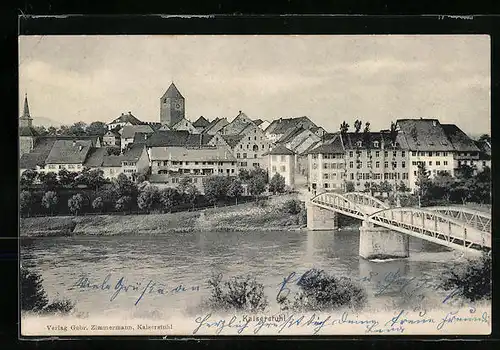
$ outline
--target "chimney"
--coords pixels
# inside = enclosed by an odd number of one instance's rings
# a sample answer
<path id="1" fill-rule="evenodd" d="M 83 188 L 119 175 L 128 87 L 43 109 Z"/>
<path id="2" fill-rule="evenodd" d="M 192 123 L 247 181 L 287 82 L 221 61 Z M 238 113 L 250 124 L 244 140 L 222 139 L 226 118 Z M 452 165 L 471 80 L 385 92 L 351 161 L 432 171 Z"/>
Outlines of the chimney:
<path id="1" fill-rule="evenodd" d="M 437 124 L 436 120 L 433 120 L 433 126 L 436 126 Z"/>
<path id="2" fill-rule="evenodd" d="M 74 139 L 72 143 L 73 147 L 77 146 L 76 145 L 76 141 Z"/>
<path id="3" fill-rule="evenodd" d="M 82 150 L 83 146 L 81 145 L 79 145 L 79 152 Z"/>
<path id="4" fill-rule="evenodd" d="M 124 113 L 121 113 L 121 116 L 124 116 Z"/>
<path id="5" fill-rule="evenodd" d="M 225 159 L 227 159 L 227 151 L 225 151 Z"/>
<path id="6" fill-rule="evenodd" d="M 239 114 L 243 113 L 241 112 L 243 111 L 239 110 Z"/>
<path id="7" fill-rule="evenodd" d="M 128 115 L 131 115 L 131 111 L 128 111 Z"/>

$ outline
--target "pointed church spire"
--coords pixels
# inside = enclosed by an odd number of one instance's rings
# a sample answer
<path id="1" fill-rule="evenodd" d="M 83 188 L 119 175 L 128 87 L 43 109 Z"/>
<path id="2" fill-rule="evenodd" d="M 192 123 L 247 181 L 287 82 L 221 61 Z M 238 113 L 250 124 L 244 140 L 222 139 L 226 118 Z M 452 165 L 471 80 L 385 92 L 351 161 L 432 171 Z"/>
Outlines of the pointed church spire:
<path id="1" fill-rule="evenodd" d="M 23 118 L 27 119 L 31 119 L 28 102 L 27 93 L 25 93 L 24 107 L 23 114 Z"/>

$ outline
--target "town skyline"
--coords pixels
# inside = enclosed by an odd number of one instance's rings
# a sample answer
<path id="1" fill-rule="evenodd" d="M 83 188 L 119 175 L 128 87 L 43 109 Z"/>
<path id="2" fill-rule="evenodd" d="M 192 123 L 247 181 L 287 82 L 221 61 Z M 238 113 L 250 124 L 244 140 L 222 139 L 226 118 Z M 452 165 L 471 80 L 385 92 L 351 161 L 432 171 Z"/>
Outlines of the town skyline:
<path id="1" fill-rule="evenodd" d="M 33 118 L 47 118 L 62 124 L 98 121 L 109 122 L 128 110 L 142 121 L 159 121 L 159 99 L 173 80 L 186 100 L 186 117 L 193 121 L 202 115 L 208 118 L 227 117 L 230 122 L 241 110 L 253 119 L 273 120 L 280 118 L 306 116 L 330 132 L 337 131 L 341 122 L 345 120 L 351 125 L 357 119 L 370 122 L 372 130 L 387 129 L 391 121 L 407 118 L 435 118 L 443 122 L 455 123 L 471 134 L 490 133 L 490 71 L 489 38 L 485 36 L 286 36 L 233 36 L 211 36 L 101 37 L 26 37 L 20 37 L 20 112 L 25 93 L 28 93 Z M 171 60 L 168 52 L 176 53 Z"/>

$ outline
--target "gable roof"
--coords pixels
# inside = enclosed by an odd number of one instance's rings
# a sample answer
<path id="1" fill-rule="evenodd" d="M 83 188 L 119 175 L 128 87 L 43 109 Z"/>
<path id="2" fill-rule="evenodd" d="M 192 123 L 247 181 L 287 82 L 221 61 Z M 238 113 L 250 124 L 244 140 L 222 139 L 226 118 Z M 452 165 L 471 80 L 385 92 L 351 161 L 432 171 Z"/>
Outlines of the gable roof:
<path id="1" fill-rule="evenodd" d="M 184 99 L 184 98 L 177 88 L 173 82 L 172 82 L 168 89 L 166 91 L 163 95 L 162 98 L 180 98 Z"/>
<path id="2" fill-rule="evenodd" d="M 189 132 L 183 130 L 181 131 L 170 130 L 166 131 L 158 131 L 152 134 L 146 141 L 146 147 L 155 147 L 176 146 L 182 146 L 186 144 L 187 139 L 189 136 Z"/>
<path id="3" fill-rule="evenodd" d="M 446 135 L 451 142 L 453 146 L 456 151 L 467 152 L 479 152 L 480 150 L 476 145 L 473 140 L 464 133 L 459 127 L 454 124 L 441 124 L 442 127 Z"/>
<path id="4" fill-rule="evenodd" d="M 120 137 L 120 134 L 114 130 L 111 130 L 107 131 L 104 135 L 104 136 L 111 137 Z"/>
<path id="5" fill-rule="evenodd" d="M 170 128 L 174 129 L 179 126 L 181 126 L 182 123 L 187 123 L 188 125 L 192 125 L 191 121 L 189 121 L 189 120 L 185 118 L 182 118 L 176 122 L 170 126 L 172 127 Z M 182 126 L 184 126 L 183 124 Z"/>
<path id="6" fill-rule="evenodd" d="M 244 135 L 240 134 L 236 134 L 238 135 L 221 135 L 221 136 L 228 145 L 232 148 L 234 148 L 244 137 Z"/>
<path id="7" fill-rule="evenodd" d="M 206 127 L 211 124 L 210 123 L 207 119 L 202 116 L 200 116 L 192 125 L 195 127 Z"/>
<path id="8" fill-rule="evenodd" d="M 121 159 L 123 161 L 135 161 L 139 160 L 145 149 L 145 145 L 143 144 L 132 144 L 124 150 Z"/>
<path id="9" fill-rule="evenodd" d="M 295 153 L 291 150 L 285 146 L 281 144 L 278 144 L 269 151 L 264 153 L 263 155 L 294 155 Z"/>
<path id="10" fill-rule="evenodd" d="M 257 119 L 253 120 L 253 123 L 257 126 L 261 125 L 263 122 L 264 121 L 260 119 Z"/>
<path id="11" fill-rule="evenodd" d="M 36 169 L 36 166 L 44 166 L 45 162 L 56 139 L 52 138 L 40 138 L 36 140 L 36 141 L 33 149 L 28 153 L 23 154 L 20 159 L 20 169 Z"/>
<path id="12" fill-rule="evenodd" d="M 185 145 L 188 146 L 196 147 L 203 146 L 207 145 L 210 140 L 214 137 L 214 135 L 202 134 L 189 134 L 185 142 Z"/>
<path id="13" fill-rule="evenodd" d="M 337 134 L 335 134 L 335 135 L 331 141 L 327 143 L 323 143 L 315 147 L 311 148 L 310 148 L 302 153 L 306 154 L 331 154 L 336 153 L 336 154 L 345 152 L 344 146 L 341 137 L 341 135 Z"/>
<path id="14" fill-rule="evenodd" d="M 133 125 L 138 125 L 145 124 L 137 118 L 130 113 L 132 112 L 128 112 L 128 114 L 122 113 L 119 117 L 115 119 L 110 123 L 109 124 L 123 123 L 127 123 L 127 122 Z"/>
<path id="15" fill-rule="evenodd" d="M 215 132 L 219 130 L 226 125 L 230 123 L 227 120 L 227 118 L 220 118 L 216 117 L 203 131 L 203 133 L 207 133 L 210 131 L 215 131 Z"/>
<path id="16" fill-rule="evenodd" d="M 136 132 L 134 136 L 133 143 L 136 144 L 145 144 L 147 140 L 152 134 L 153 133 Z"/>
<path id="17" fill-rule="evenodd" d="M 78 136 L 58 135 L 52 135 L 48 136 L 43 136 L 37 137 L 37 142 L 42 142 L 46 140 L 50 140 L 54 141 L 58 140 L 75 141 L 90 141 L 92 147 L 97 147 L 97 145 L 100 140 L 100 136 L 96 135 L 86 136 Z"/>
<path id="18" fill-rule="evenodd" d="M 19 136 L 37 136 L 38 134 L 33 127 L 21 127 L 19 130 Z"/>
<path id="19" fill-rule="evenodd" d="M 304 116 L 302 117 L 286 118 L 282 118 L 275 120 L 266 128 L 265 132 L 267 133 L 280 134 L 284 134 L 288 129 L 293 128 L 300 126 L 302 122 L 308 122 L 312 126 L 316 126 L 308 117 Z"/>
<path id="20" fill-rule="evenodd" d="M 85 160 L 87 156 L 92 145 L 91 141 L 83 140 L 74 141 L 66 140 L 58 140 L 54 142 L 54 143 L 46 160 L 46 164 L 82 164 Z"/>
<path id="21" fill-rule="evenodd" d="M 280 143 L 286 143 L 292 140 L 297 136 L 303 133 L 303 132 L 307 130 L 305 129 L 304 128 L 299 126 L 300 127 L 295 127 L 288 129 L 278 141 Z"/>
<path id="22" fill-rule="evenodd" d="M 397 119 L 397 124 L 404 136 L 410 150 L 435 151 L 453 151 L 454 149 L 453 145 L 447 136 L 442 126 L 437 119 Z"/>
<path id="23" fill-rule="evenodd" d="M 88 156 L 84 163 L 85 166 L 90 167 L 98 167 L 102 166 L 104 158 L 108 153 L 107 148 L 103 147 L 101 148 L 90 148 Z"/>
<path id="24" fill-rule="evenodd" d="M 379 141 L 379 148 L 386 147 L 386 148 L 390 146 L 393 150 L 392 141 L 389 132 L 379 131 L 381 132 L 368 132 L 369 139 L 368 140 L 369 144 L 367 144 L 366 134 L 363 132 L 349 132 L 340 134 L 345 149 L 355 149 L 359 148 L 357 144 L 361 140 L 361 145 L 360 147 L 364 149 L 368 148 L 373 149 L 374 147 L 374 142 Z M 406 139 L 401 133 L 396 134 L 396 143 L 393 149 L 401 149 L 405 150 L 409 149 Z"/>
<path id="25" fill-rule="evenodd" d="M 135 134 L 135 133 L 139 132 L 144 133 L 152 133 L 154 132 L 153 128 L 149 125 L 145 124 L 147 125 L 125 125 L 121 134 L 122 139 L 123 138 L 134 138 Z"/>

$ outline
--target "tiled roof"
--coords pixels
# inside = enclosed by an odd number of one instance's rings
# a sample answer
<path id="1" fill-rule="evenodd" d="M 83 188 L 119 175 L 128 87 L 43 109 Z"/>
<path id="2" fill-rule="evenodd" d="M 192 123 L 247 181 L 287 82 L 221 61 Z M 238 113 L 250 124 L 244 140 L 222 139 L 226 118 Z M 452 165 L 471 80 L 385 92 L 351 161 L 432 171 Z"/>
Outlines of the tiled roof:
<path id="1" fill-rule="evenodd" d="M 102 166 L 103 162 L 105 156 L 107 156 L 108 152 L 106 148 L 102 147 L 103 148 L 91 148 L 89 152 L 88 156 L 84 164 L 85 166 L 93 168 Z"/>
<path id="2" fill-rule="evenodd" d="M 40 166 L 45 166 L 45 161 L 49 154 L 56 139 L 54 138 L 37 138 L 33 149 L 29 153 L 23 154 L 20 160 L 20 169 L 35 169 L 37 165 Z"/>
<path id="3" fill-rule="evenodd" d="M 389 147 L 393 149 L 392 141 L 389 132 L 369 132 L 369 136 L 367 140 L 366 135 L 364 132 L 355 133 L 355 132 L 342 133 L 341 135 L 343 143 L 345 149 L 358 149 L 358 142 L 361 141 L 361 148 L 368 148 L 372 149 L 375 148 L 374 142 L 377 141 L 379 142 L 379 147 Z M 396 137 L 396 144 L 394 145 L 395 149 L 402 149 L 406 150 L 409 149 L 407 144 L 406 139 L 401 133 L 398 133 Z"/>
<path id="4" fill-rule="evenodd" d="M 446 135 L 451 142 L 453 146 L 456 151 L 467 152 L 479 152 L 479 149 L 471 138 L 466 135 L 463 131 L 454 124 L 441 124 L 442 127 Z"/>
<path id="5" fill-rule="evenodd" d="M 237 159 L 232 154 L 230 150 L 224 147 L 197 148 L 175 147 L 153 147 L 151 150 L 151 160 L 162 160 L 185 161 L 234 161 Z"/>
<path id="6" fill-rule="evenodd" d="M 254 122 L 253 123 L 257 126 L 258 126 L 264 122 L 260 119 L 256 119 L 252 121 Z"/>
<path id="7" fill-rule="evenodd" d="M 124 150 L 122 157 L 122 160 L 127 161 L 136 161 L 140 158 L 143 153 L 145 149 L 145 145 L 143 144 L 130 144 L 128 148 Z"/>
<path id="8" fill-rule="evenodd" d="M 212 129 L 218 128 L 216 131 L 220 130 L 223 127 L 228 124 L 229 124 L 226 118 L 220 118 L 216 117 L 203 131 L 203 133 L 209 133 L 207 132 L 214 130 Z"/>
<path id="9" fill-rule="evenodd" d="M 485 141 L 474 141 L 475 145 L 479 148 L 481 152 L 486 154 L 491 155 L 491 144 Z"/>
<path id="10" fill-rule="evenodd" d="M 309 153 L 309 152 L 322 144 L 321 140 L 316 142 L 312 143 L 309 147 L 302 152 L 301 155 L 305 155 Z"/>
<path id="11" fill-rule="evenodd" d="M 146 145 L 149 147 L 175 146 L 184 146 L 186 143 L 189 136 L 189 131 L 157 131 L 150 136 L 146 142 Z"/>
<path id="12" fill-rule="evenodd" d="M 152 133 L 154 132 L 153 128 L 149 125 L 127 125 L 123 127 L 123 130 L 121 136 L 123 138 L 133 138 L 135 134 L 135 133 L 139 132 L 146 133 Z"/>
<path id="13" fill-rule="evenodd" d="M 75 141 L 75 142 L 68 140 L 56 140 L 46 160 L 46 164 L 82 164 L 85 160 L 87 156 L 92 145 L 91 141 L 83 140 Z"/>
<path id="14" fill-rule="evenodd" d="M 342 141 L 340 135 L 335 135 L 335 137 L 328 143 L 324 143 L 307 151 L 307 150 L 303 153 L 312 154 L 324 154 L 343 153 L 345 152 Z"/>
<path id="15" fill-rule="evenodd" d="M 123 123 L 127 123 L 128 122 L 133 125 L 140 125 L 144 123 L 138 119 L 129 112 L 130 113 L 126 114 L 122 113 L 122 115 L 114 120 L 110 123 L 109 124 Z"/>
<path id="16" fill-rule="evenodd" d="M 301 122 L 306 121 L 310 122 L 314 126 L 315 124 L 311 122 L 309 118 L 305 116 L 301 117 L 289 118 L 281 118 L 277 120 L 275 120 L 265 129 L 266 133 L 280 134 L 284 134 L 288 129 L 293 128 L 299 126 Z"/>
<path id="17" fill-rule="evenodd" d="M 244 135 L 239 134 L 237 135 L 222 135 L 222 137 L 227 144 L 232 148 L 234 148 L 244 137 Z"/>
<path id="18" fill-rule="evenodd" d="M 173 82 L 171 84 L 162 97 L 163 98 L 184 98 L 179 91 Z"/>
<path id="19" fill-rule="evenodd" d="M 274 147 L 268 152 L 267 152 L 262 155 L 294 155 L 295 153 L 285 146 L 281 144 L 279 144 Z"/>
<path id="20" fill-rule="evenodd" d="M 120 134 L 117 132 L 113 130 L 109 130 L 109 132 L 108 130 L 104 136 L 111 137 L 120 137 Z"/>
<path id="21" fill-rule="evenodd" d="M 136 132 L 134 136 L 133 144 L 145 144 L 147 140 L 152 134 L 153 133 Z"/>
<path id="22" fill-rule="evenodd" d="M 55 136 L 43 136 L 37 137 L 37 143 L 38 141 L 47 140 L 52 140 L 54 141 L 59 140 L 74 141 L 72 140 L 79 141 L 90 141 L 92 145 L 92 147 L 96 147 L 97 143 L 100 139 L 101 138 L 97 135 L 85 136 L 72 136 L 62 135 L 59 135 Z"/>
<path id="23" fill-rule="evenodd" d="M 297 136 L 301 134 L 305 131 L 305 129 L 301 127 L 295 127 L 288 129 L 278 141 L 280 143 L 284 143 L 288 142 L 292 140 Z"/>
<path id="24" fill-rule="evenodd" d="M 202 116 L 200 116 L 193 124 L 194 127 L 207 127 L 210 123 L 207 119 Z"/>
<path id="25" fill-rule="evenodd" d="M 213 138 L 214 135 L 202 134 L 189 134 L 186 140 L 185 145 L 194 147 L 207 145 L 209 141 Z"/>
<path id="26" fill-rule="evenodd" d="M 182 118 L 173 124 L 171 126 L 172 129 L 175 129 L 180 126 L 185 126 L 180 124 L 186 124 L 187 122 L 188 126 L 190 124 L 192 125 L 191 121 L 185 118 Z"/>
<path id="27" fill-rule="evenodd" d="M 410 150 L 435 151 L 453 151 L 454 148 L 451 142 L 447 137 L 441 125 L 437 119 L 397 119 L 397 124 L 404 135 Z"/>

